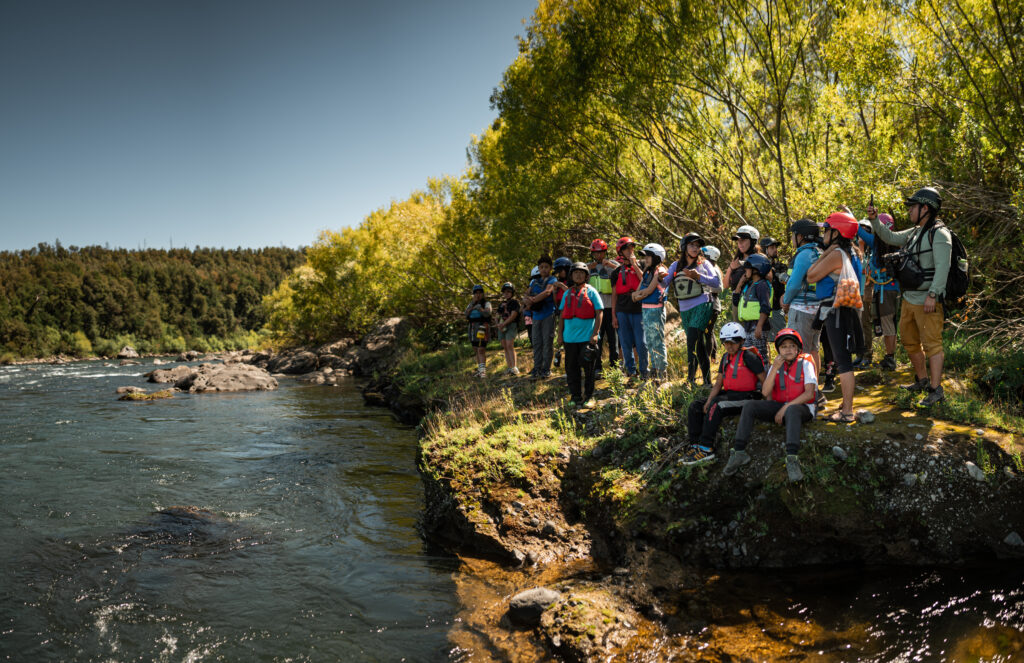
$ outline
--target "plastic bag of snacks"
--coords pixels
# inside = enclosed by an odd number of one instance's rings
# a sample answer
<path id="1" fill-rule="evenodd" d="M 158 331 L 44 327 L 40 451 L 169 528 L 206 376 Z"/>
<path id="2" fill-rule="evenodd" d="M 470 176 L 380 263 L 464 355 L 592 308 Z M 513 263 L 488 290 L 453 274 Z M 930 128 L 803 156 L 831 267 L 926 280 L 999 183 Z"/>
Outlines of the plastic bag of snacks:
<path id="1" fill-rule="evenodd" d="M 860 290 L 860 284 L 858 276 L 846 251 L 840 251 L 843 263 L 838 282 L 836 286 L 834 307 L 847 307 L 862 310 L 863 306 Z"/>

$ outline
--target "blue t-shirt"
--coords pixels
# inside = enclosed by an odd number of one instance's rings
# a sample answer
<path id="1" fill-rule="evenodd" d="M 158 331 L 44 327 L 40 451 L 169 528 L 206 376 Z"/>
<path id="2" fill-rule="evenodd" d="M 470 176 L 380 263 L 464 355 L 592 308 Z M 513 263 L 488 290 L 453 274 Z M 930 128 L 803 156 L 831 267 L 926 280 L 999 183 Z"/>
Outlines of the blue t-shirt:
<path id="1" fill-rule="evenodd" d="M 553 314 L 555 307 L 555 301 L 553 296 L 544 298 L 542 307 L 533 311 L 532 315 L 533 321 L 540 321 Z M 546 279 L 537 278 L 530 286 L 530 292 L 531 296 L 535 296 L 547 288 L 548 285 L 558 283 L 555 276 L 550 276 Z"/>
<path id="2" fill-rule="evenodd" d="M 594 331 L 594 319 L 571 318 L 562 321 L 564 325 L 563 336 L 565 343 L 585 343 L 589 341 Z M 597 289 L 587 283 L 584 288 L 594 306 L 595 311 L 605 309 Z M 564 309 L 570 296 L 574 296 L 582 298 L 584 290 L 581 289 L 580 293 L 575 295 L 571 289 L 564 293 L 559 306 L 560 311 Z"/>

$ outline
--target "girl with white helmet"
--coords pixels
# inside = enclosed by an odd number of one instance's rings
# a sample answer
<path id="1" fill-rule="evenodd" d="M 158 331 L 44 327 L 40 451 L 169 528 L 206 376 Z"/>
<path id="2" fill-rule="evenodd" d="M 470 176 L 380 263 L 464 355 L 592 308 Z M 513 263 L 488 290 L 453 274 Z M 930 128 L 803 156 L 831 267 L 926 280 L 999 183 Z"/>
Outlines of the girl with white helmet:
<path id="1" fill-rule="evenodd" d="M 732 321 L 738 320 L 738 310 L 739 298 L 744 282 L 744 270 L 742 266 L 748 257 L 761 251 L 758 245 L 760 234 L 757 229 L 749 225 L 741 225 L 732 236 L 736 243 L 736 252 L 725 274 L 727 287 L 732 291 Z"/>
<path id="2" fill-rule="evenodd" d="M 643 257 L 645 269 L 639 289 L 632 294 L 632 300 L 642 303 L 642 311 L 644 338 L 649 357 L 651 372 L 655 380 L 664 379 L 667 374 L 667 352 L 665 344 L 665 320 L 664 303 L 665 287 L 661 281 L 667 272 L 663 264 L 666 256 L 665 249 L 658 243 L 649 243 L 638 253 Z"/>
<path id="3" fill-rule="evenodd" d="M 742 347 L 746 334 L 742 325 L 736 322 L 727 322 L 718 334 L 726 351 L 719 366 L 719 374 L 707 399 L 696 399 L 690 404 L 688 414 L 688 438 L 691 446 L 683 455 L 681 462 L 686 465 L 702 464 L 714 460 L 715 439 L 724 417 L 739 416 L 745 401 L 762 397 L 758 387 L 766 377 L 765 361 L 760 352 L 753 347 Z"/>

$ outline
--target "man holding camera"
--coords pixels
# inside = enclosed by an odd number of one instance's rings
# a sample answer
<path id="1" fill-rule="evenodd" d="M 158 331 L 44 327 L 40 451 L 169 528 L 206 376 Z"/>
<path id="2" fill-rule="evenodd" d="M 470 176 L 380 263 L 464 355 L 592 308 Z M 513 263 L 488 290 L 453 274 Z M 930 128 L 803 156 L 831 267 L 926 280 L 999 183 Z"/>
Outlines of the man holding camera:
<path id="1" fill-rule="evenodd" d="M 944 317 L 942 299 L 945 293 L 952 252 L 952 240 L 950 232 L 942 225 L 935 226 L 942 201 L 937 189 L 926 187 L 916 192 L 905 201 L 912 228 L 896 232 L 881 224 L 873 206 L 867 210 L 875 236 L 891 246 L 902 247 L 900 251 L 885 257 L 887 268 L 900 282 L 904 294 L 899 328 L 902 341 L 914 368 L 916 379 L 915 383 L 902 387 L 910 392 L 926 392 L 926 396 L 918 405 L 927 408 L 944 399 L 941 377 L 944 359 L 942 336 Z"/>

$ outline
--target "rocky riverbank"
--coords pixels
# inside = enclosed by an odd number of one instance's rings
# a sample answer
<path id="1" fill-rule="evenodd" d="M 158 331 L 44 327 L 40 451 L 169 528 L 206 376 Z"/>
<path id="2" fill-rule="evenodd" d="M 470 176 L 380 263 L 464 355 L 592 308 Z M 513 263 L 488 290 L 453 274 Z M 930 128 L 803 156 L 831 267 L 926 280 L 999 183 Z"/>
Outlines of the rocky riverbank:
<path id="1" fill-rule="evenodd" d="M 848 426 L 818 421 L 808 427 L 801 455 L 806 480 L 789 484 L 782 463 L 782 437 L 776 429 L 759 425 L 750 451 L 755 460 L 734 478 L 721 475 L 722 462 L 702 467 L 682 467 L 676 460 L 686 436 L 681 414 L 696 393 L 683 383 L 630 389 L 615 379 L 598 383 L 599 406 L 589 411 L 570 411 L 563 406 L 564 384 L 558 379 L 540 383 L 502 378 L 473 381 L 468 351 L 456 346 L 440 352 L 412 352 L 390 373 L 369 384 L 367 403 L 389 405 L 405 421 L 422 411 L 420 459 L 428 504 L 420 526 L 426 539 L 462 556 L 490 558 L 519 574 L 508 594 L 540 583 L 559 593 L 529 626 L 542 645 L 565 660 L 588 660 L 683 640 L 703 643 L 701 661 L 745 655 L 729 643 L 721 606 L 720 585 L 707 581 L 717 573 L 864 566 L 986 565 L 1024 557 L 1024 482 L 1020 440 L 1003 431 L 965 428 L 898 408 L 889 400 L 901 374 L 864 373 L 855 406 L 873 412 L 874 421 Z M 774 658 L 772 639 L 751 626 L 744 645 L 747 656 Z M 820 629 L 804 638 L 809 649 L 852 636 Z M 507 614 L 491 614 L 481 628 L 512 629 Z M 724 455 L 734 427 L 725 426 L 717 453 Z"/>

